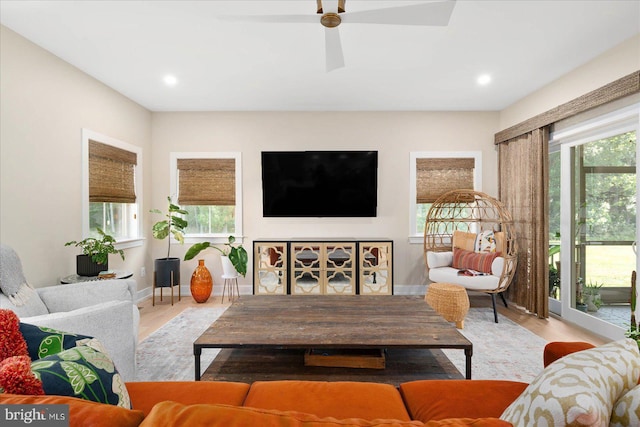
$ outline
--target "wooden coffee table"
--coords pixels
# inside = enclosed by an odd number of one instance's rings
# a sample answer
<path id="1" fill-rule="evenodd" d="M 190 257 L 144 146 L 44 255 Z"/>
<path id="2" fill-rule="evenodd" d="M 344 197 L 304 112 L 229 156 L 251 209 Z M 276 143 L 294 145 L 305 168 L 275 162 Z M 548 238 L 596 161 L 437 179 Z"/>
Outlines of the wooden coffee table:
<path id="1" fill-rule="evenodd" d="M 284 349 L 464 349 L 466 360 L 465 378 L 471 379 L 471 363 L 473 344 L 467 339 L 451 324 L 447 322 L 425 303 L 423 296 L 298 296 L 294 295 L 272 296 L 253 296 L 241 296 L 194 342 L 195 370 L 195 380 L 199 381 L 201 377 L 201 355 L 204 348 L 249 348 L 278 350 Z"/>

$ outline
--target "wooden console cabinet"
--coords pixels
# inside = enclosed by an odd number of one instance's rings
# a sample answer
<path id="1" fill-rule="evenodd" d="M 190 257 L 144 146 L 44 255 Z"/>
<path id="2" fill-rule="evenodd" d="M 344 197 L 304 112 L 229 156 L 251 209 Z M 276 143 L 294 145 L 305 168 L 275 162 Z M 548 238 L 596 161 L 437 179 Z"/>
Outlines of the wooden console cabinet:
<path id="1" fill-rule="evenodd" d="M 284 294 L 303 295 L 391 295 L 393 291 L 393 242 L 389 240 L 359 240 L 353 239 L 329 240 L 310 239 L 306 240 L 266 241 L 259 240 L 254 241 L 254 295 L 280 295 Z"/>

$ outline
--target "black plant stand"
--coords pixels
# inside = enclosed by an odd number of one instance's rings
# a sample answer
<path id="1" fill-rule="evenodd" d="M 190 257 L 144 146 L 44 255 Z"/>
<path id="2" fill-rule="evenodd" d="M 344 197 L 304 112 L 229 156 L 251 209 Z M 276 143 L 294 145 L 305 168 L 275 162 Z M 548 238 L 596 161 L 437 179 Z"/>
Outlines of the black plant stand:
<path id="1" fill-rule="evenodd" d="M 181 301 L 180 286 L 180 258 L 163 258 L 161 259 L 156 259 L 154 265 L 155 267 L 152 293 L 153 291 L 152 301 L 152 305 L 155 306 L 155 292 L 156 288 L 160 288 L 160 301 L 163 301 L 163 288 L 170 287 L 171 291 L 171 305 L 173 305 L 174 295 L 174 287 L 178 285 L 178 301 Z"/>

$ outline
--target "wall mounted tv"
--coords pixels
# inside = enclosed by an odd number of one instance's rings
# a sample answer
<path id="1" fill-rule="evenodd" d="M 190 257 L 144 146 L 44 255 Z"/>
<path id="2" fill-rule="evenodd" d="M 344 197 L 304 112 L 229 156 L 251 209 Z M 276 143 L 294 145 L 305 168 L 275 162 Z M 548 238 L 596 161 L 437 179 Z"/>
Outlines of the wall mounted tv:
<path id="1" fill-rule="evenodd" d="M 267 151 L 262 153 L 263 217 L 375 217 L 377 208 L 377 173 L 378 155 L 377 151 Z"/>

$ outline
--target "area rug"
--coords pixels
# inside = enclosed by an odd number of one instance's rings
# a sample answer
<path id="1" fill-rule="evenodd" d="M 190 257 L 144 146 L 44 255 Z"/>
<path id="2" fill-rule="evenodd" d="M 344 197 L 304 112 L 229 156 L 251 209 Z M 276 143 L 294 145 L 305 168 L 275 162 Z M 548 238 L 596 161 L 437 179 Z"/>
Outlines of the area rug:
<path id="1" fill-rule="evenodd" d="M 138 344 L 136 366 L 136 381 L 169 381 L 194 380 L 194 365 L 193 342 L 225 311 L 227 306 L 213 308 L 209 307 L 196 308 L 189 307 Z M 205 350 L 202 354 L 201 362 L 203 367 L 208 367 L 217 354 L 219 350 Z"/>
<path id="2" fill-rule="evenodd" d="M 507 318 L 499 314 L 499 323 L 494 323 L 494 314 L 491 308 L 474 308 L 470 309 L 464 323 L 464 329 L 459 331 L 473 343 L 472 372 L 472 379 L 500 379 L 527 382 L 531 382 L 543 369 L 543 351 L 547 341 Z M 465 360 L 462 352 L 453 350 L 443 350 L 447 356 L 461 372 L 464 372 Z"/>
<path id="3" fill-rule="evenodd" d="M 472 363 L 472 379 L 502 379 L 529 382 L 543 369 L 543 351 L 546 341 L 500 314 L 498 324 L 494 323 L 492 308 L 471 308 L 461 331 L 474 345 Z M 137 381 L 173 381 L 194 379 L 194 366 L 193 343 L 207 328 L 216 319 L 223 313 L 226 307 L 204 307 L 186 309 L 139 344 L 137 354 Z M 463 350 L 443 350 L 459 371 L 464 374 L 465 359 Z M 213 362 L 219 351 L 212 349 L 205 349 L 202 353 L 201 362 L 203 371 Z"/>

